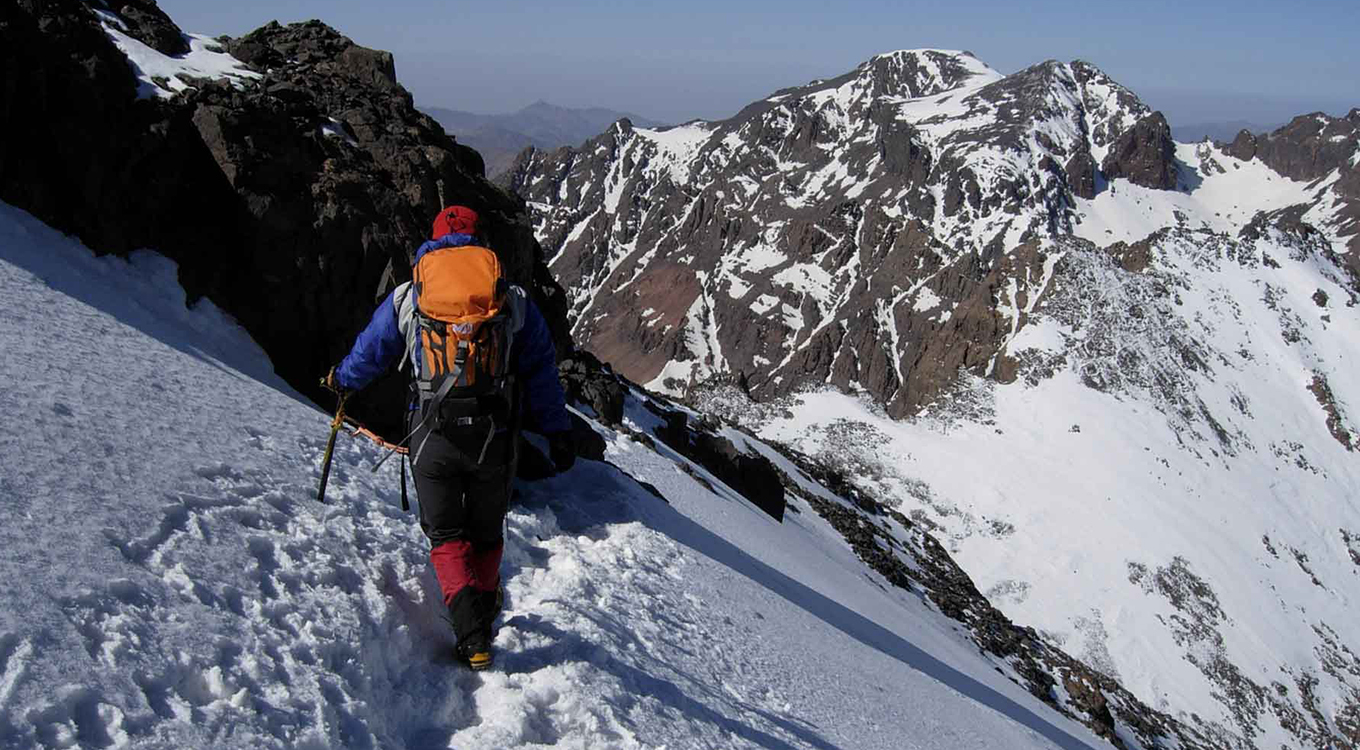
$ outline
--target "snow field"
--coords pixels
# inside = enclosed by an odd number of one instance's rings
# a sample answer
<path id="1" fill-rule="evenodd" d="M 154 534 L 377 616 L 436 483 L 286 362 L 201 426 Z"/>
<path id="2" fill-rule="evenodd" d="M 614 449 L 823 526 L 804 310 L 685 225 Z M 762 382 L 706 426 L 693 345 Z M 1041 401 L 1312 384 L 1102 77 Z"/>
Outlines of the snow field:
<path id="1" fill-rule="evenodd" d="M 519 499 L 507 520 L 506 605 L 497 639 L 497 670 L 477 675 L 450 663 L 451 640 L 415 517 L 398 509 L 397 466 L 368 471 L 381 452 L 363 441 L 340 437 L 325 505 L 314 499 L 329 418 L 282 385 L 246 334 L 206 301 L 186 311 L 172 263 L 148 254 L 100 259 L 20 211 L 0 205 L 1 406 L 11 423 L 0 436 L 0 492 L 7 519 L 0 532 L 0 745 L 7 747 L 223 747 L 227 748 L 446 747 L 1077 748 L 1096 741 L 996 673 L 932 611 L 876 580 L 811 512 L 780 526 L 712 480 L 715 495 L 665 457 L 604 429 L 613 466 L 583 460 L 566 476 L 518 485 Z M 624 472 L 649 481 L 669 502 L 657 498 Z"/>
<path id="2" fill-rule="evenodd" d="M 1176 388 L 1215 417 L 1233 444 L 1223 445 L 1204 424 L 1179 422 L 1136 388 L 1103 393 L 1084 385 L 1077 371 L 1084 361 L 1071 343 L 1087 336 L 1041 314 L 1019 333 L 1009 350 L 1067 351 L 1070 361 L 1035 386 L 979 384 L 989 409 L 986 422 L 892 422 L 851 397 L 825 393 L 806 394 L 786 405 L 792 417 L 773 409 L 760 434 L 813 453 L 866 461 L 875 471 L 855 473 L 862 485 L 900 503 L 902 512 L 940 525 L 940 536 L 989 599 L 1017 623 L 1032 625 L 1082 660 L 1110 674 L 1151 706 L 1234 725 L 1223 686 L 1208 679 L 1200 667 L 1223 657 L 1259 686 L 1278 683 L 1297 701 L 1299 678 L 1320 677 L 1316 693 L 1330 711 L 1345 702 L 1349 689 L 1326 673 L 1331 651 L 1321 634 L 1332 630 L 1343 645 L 1360 638 L 1348 613 L 1357 594 L 1355 564 L 1343 533 L 1360 528 L 1360 478 L 1352 454 L 1331 436 L 1315 396 L 1307 389 L 1316 371 L 1325 374 L 1342 413 L 1352 414 L 1360 389 L 1351 365 L 1359 355 L 1360 317 L 1342 301 L 1321 309 L 1312 297 L 1320 289 L 1336 301 L 1347 298 L 1321 258 L 1291 258 L 1291 249 L 1265 241 L 1238 251 L 1257 254 L 1255 262 L 1240 263 L 1175 237 L 1158 246 L 1157 268 L 1186 284 L 1171 307 L 1189 335 L 1207 344 L 1207 361 Z M 1188 572 L 1206 584 L 1207 596 L 1177 608 L 1157 585 Z M 1125 288 L 1113 277 L 1076 293 L 1093 302 L 1110 298 L 1117 310 L 1138 301 L 1110 295 Z M 1115 346 L 1151 362 L 1167 341 L 1116 336 Z M 1268 714 L 1261 714 L 1262 742 L 1289 741 Z M 1207 631 L 1182 628 L 1198 614 Z M 1279 266 L 1259 265 L 1262 252 Z M 1178 583 L 1191 591 L 1193 578 Z"/>
<path id="3" fill-rule="evenodd" d="M 1073 234 L 1103 246 L 1116 242 L 1138 242 L 1161 228 L 1179 226 L 1178 213 L 1186 217 L 1191 228 L 1234 234 L 1260 211 L 1271 211 L 1302 203 L 1310 203 L 1329 187 L 1330 181 L 1309 184 L 1293 181 L 1274 172 L 1259 161 L 1243 162 L 1228 155 L 1212 145 L 1177 143 L 1176 156 L 1181 165 L 1181 180 L 1191 185 L 1187 191 L 1166 191 L 1147 188 L 1119 179 L 1090 200 L 1077 198 L 1079 218 Z"/>

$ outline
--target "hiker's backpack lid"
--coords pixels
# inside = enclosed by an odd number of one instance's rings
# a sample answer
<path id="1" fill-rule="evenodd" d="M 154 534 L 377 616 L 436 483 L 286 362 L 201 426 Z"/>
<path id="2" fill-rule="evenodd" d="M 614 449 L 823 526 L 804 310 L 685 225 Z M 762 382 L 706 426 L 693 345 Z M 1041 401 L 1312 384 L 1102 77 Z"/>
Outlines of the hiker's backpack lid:
<path id="1" fill-rule="evenodd" d="M 488 318 L 500 309 L 500 293 L 503 288 L 501 266 L 495 252 L 475 244 L 430 250 L 418 260 L 414 269 L 414 284 L 417 308 L 424 315 L 448 322 L 461 322 L 468 319 Z"/>

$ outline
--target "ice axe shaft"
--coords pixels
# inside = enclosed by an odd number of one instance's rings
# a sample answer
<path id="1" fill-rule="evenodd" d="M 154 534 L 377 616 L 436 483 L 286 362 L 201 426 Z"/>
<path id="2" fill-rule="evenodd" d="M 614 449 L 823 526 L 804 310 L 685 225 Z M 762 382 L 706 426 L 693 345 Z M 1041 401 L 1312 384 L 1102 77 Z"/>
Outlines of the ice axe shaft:
<path id="1" fill-rule="evenodd" d="M 321 476 L 316 500 L 321 503 L 325 503 L 325 492 L 332 462 L 334 448 L 338 434 L 343 424 L 343 415 L 345 403 L 349 394 L 340 394 L 336 412 L 332 422 L 328 440 L 323 457 Z"/>

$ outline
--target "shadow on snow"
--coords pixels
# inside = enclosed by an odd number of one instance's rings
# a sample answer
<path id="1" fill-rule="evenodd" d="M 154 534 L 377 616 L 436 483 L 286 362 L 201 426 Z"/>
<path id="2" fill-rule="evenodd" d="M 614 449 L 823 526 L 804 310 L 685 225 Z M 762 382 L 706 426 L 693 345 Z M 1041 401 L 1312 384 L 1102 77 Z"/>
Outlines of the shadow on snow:
<path id="1" fill-rule="evenodd" d="M 888 629 L 830 599 L 759 560 L 680 513 L 672 506 L 655 500 L 635 479 L 608 463 L 581 461 L 570 474 L 571 483 L 591 488 L 588 493 L 554 491 L 564 480 L 520 484 L 520 504 L 530 508 L 547 507 L 556 514 L 559 527 L 570 533 L 582 533 L 603 524 L 639 522 L 746 577 L 863 644 L 897 660 L 1030 729 L 1065 750 L 1090 750 L 1090 746 L 1025 705 L 943 662 Z M 671 683 L 660 681 L 610 657 L 605 657 L 604 668 L 614 671 L 627 684 L 639 684 L 694 717 L 713 722 L 765 747 L 788 747 L 785 742 L 748 727 L 734 727 L 730 719 L 687 697 Z M 568 653 L 581 653 L 574 648 L 560 652 L 551 647 L 521 655 L 506 655 L 506 660 L 520 668 L 531 669 Z M 513 624 L 567 640 L 577 639 L 536 618 L 514 618 Z M 780 718 L 761 714 L 815 747 L 831 747 L 823 739 Z M 586 650 L 586 644 L 572 644 Z"/>

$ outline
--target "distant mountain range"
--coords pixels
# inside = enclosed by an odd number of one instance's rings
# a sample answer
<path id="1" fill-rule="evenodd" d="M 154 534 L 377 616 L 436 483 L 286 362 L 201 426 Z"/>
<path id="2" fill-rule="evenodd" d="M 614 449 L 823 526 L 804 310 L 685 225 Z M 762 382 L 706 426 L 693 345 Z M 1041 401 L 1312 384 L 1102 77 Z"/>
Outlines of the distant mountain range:
<path id="1" fill-rule="evenodd" d="M 1219 122 L 1208 122 L 1186 125 L 1172 125 L 1172 136 L 1176 141 L 1193 143 L 1202 141 L 1207 137 L 1216 142 L 1231 143 L 1241 131 L 1246 130 L 1254 134 L 1271 132 L 1284 124 L 1283 122 L 1261 123 L 1242 120 Z"/>
<path id="2" fill-rule="evenodd" d="M 620 119 L 627 119 L 638 127 L 656 127 L 663 123 L 632 114 L 603 108 L 570 108 L 557 106 L 540 100 L 513 113 L 489 115 L 434 107 L 420 108 L 433 117 L 460 142 L 479 151 L 485 160 L 487 176 L 494 176 L 507 169 L 521 150 L 530 146 L 548 151 L 561 146 L 574 146 L 594 137 Z"/>

